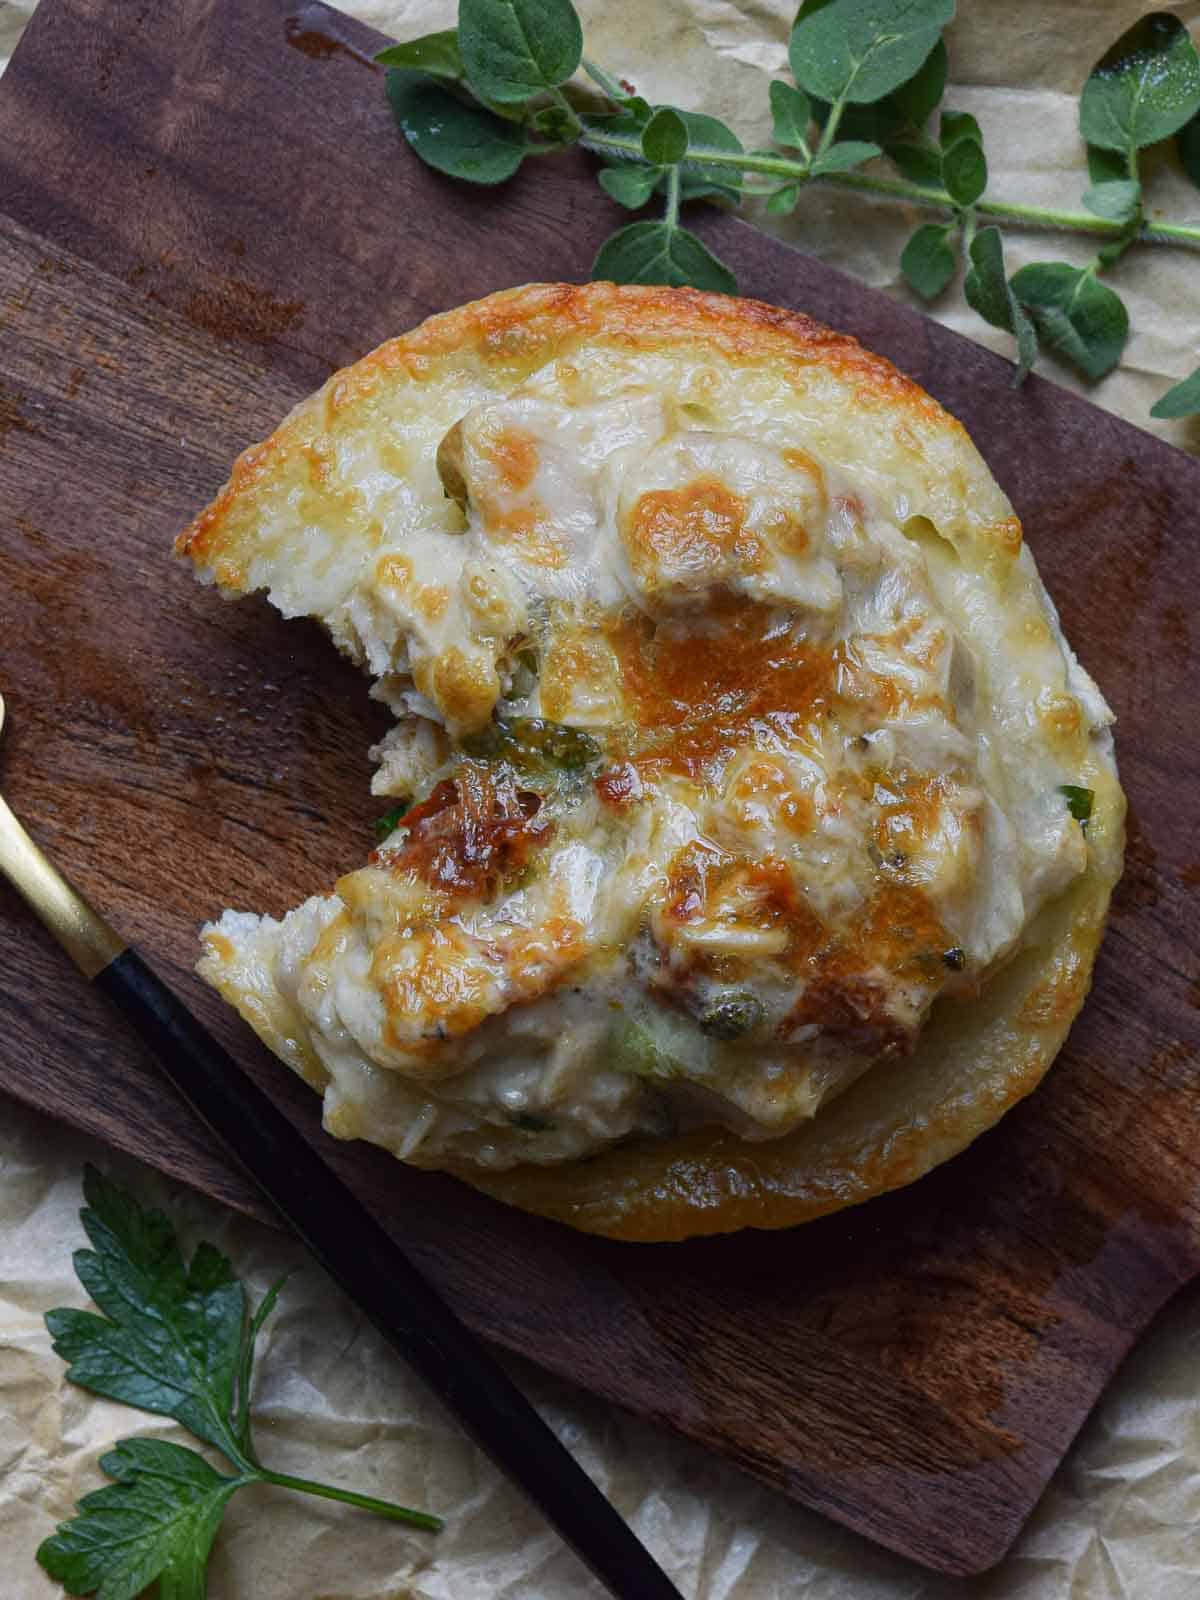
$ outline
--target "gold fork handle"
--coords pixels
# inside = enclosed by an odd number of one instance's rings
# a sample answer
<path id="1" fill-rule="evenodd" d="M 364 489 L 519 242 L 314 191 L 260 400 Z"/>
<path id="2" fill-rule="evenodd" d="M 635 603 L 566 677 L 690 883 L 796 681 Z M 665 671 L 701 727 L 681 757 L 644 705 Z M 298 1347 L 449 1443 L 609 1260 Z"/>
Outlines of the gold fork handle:
<path id="1" fill-rule="evenodd" d="M 123 952 L 127 944 L 55 868 L 22 827 L 5 802 L 0 797 L 0 869 L 87 977 L 91 980 Z"/>

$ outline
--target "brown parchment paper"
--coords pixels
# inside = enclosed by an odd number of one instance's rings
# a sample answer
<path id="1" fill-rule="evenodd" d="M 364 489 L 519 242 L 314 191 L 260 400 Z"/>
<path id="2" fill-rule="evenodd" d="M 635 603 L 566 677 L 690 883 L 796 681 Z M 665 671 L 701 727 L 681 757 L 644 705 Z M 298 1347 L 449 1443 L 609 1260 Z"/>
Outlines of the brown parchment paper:
<path id="1" fill-rule="evenodd" d="M 255 1407 L 261 1451 L 270 1464 L 437 1511 L 448 1527 L 433 1539 L 331 1504 L 261 1488 L 234 1498 L 211 1563 L 210 1600 L 583 1600 L 602 1591 L 292 1243 L 9 1101 L 0 1098 L 0 1600 L 51 1600 L 63 1592 L 34 1565 L 34 1548 L 101 1479 L 96 1460 L 116 1439 L 136 1432 L 182 1438 L 174 1425 L 92 1398 L 65 1382 L 41 1319 L 51 1306 L 85 1304 L 70 1258 L 83 1239 L 78 1223 L 81 1167 L 90 1159 L 168 1210 L 189 1245 L 208 1237 L 229 1254 L 257 1297 L 282 1270 L 295 1269 L 265 1338 Z M 517 1379 L 690 1598 L 706 1600 L 1189 1600 L 1200 1588 L 1200 1289 L 1169 1306 L 1108 1390 L 1008 1559 L 980 1580 L 941 1580 L 759 1487 L 710 1455 L 624 1416 L 530 1367 L 512 1364 Z M 1094 57 L 1144 9 L 1121 0 L 963 0 L 950 38 L 951 108 L 973 111 L 985 130 L 995 196 L 1075 209 L 1087 177 L 1075 122 L 1077 92 Z M 751 145 L 767 143 L 766 82 L 784 71 L 793 6 L 774 0 L 581 0 L 589 53 L 632 80 L 648 97 L 716 111 Z M 1193 252 L 1137 249 L 1111 275 L 1128 304 L 1134 329 L 1122 368 L 1088 392 L 1096 402 L 1193 450 L 1200 449 L 1198 423 L 1151 424 L 1152 400 L 1200 362 L 1200 259 Z M 815 188 L 792 219 L 759 219 L 811 253 L 903 297 L 895 262 L 919 214 Z M 342 8 L 401 38 L 453 23 L 455 0 L 343 0 Z M 1167 160 L 1154 164 L 1152 204 L 1173 220 L 1200 223 L 1200 195 Z M 1088 259 L 1088 244 L 1006 229 L 1010 265 L 1036 259 Z M 942 321 L 1004 352 L 1009 341 L 968 312 L 956 284 L 929 310 Z M 11 51 L 36 0 L 0 0 L 0 63 Z M 1200 0 L 1175 6 L 1196 31 Z M 1046 363 L 1047 376 L 1079 388 L 1066 370 Z"/>

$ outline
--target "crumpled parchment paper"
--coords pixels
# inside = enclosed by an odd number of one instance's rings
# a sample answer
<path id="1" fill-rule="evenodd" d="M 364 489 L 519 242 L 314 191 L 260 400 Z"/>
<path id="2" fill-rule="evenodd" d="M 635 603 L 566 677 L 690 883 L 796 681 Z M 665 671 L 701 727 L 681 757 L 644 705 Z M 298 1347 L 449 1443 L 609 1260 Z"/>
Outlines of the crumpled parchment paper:
<path id="1" fill-rule="evenodd" d="M 210 1600 L 580 1600 L 603 1593 L 521 1498 L 477 1452 L 296 1245 L 3 1098 L 0 1102 L 0 1592 L 10 1600 L 51 1600 L 63 1592 L 34 1565 L 34 1548 L 101 1479 L 96 1460 L 116 1439 L 136 1432 L 181 1438 L 174 1425 L 91 1397 L 66 1382 L 41 1320 L 50 1307 L 85 1304 L 70 1254 L 84 1242 L 78 1222 L 81 1168 L 89 1159 L 169 1211 L 189 1247 L 207 1237 L 229 1254 L 257 1297 L 282 1270 L 295 1269 L 264 1339 L 255 1409 L 261 1453 L 272 1466 L 431 1509 L 448 1521 L 440 1537 L 411 1532 L 340 1506 L 258 1487 L 234 1498 L 211 1563 Z M 765 1490 L 716 1459 L 515 1361 L 516 1378 L 689 1597 L 708 1600 L 1189 1600 L 1200 1587 L 1200 1288 L 1179 1297 L 1142 1342 L 1103 1398 L 1010 1556 L 977 1580 L 939 1579 Z M 1087 179 L 1076 127 L 1076 94 L 1093 60 L 1143 9 L 1121 1 L 963 0 L 950 38 L 951 108 L 973 111 L 984 128 L 995 196 L 1075 209 Z M 793 7 L 776 0 L 581 0 L 589 53 L 635 82 L 648 97 L 712 111 L 732 122 L 749 146 L 767 142 L 766 81 L 783 70 Z M 1200 450 L 1198 423 L 1151 424 L 1146 413 L 1156 397 L 1200 362 L 1200 260 L 1190 251 L 1132 251 L 1110 277 L 1129 304 L 1133 329 L 1122 368 L 1088 392 L 1094 401 L 1193 450 Z M 871 284 L 904 297 L 895 263 L 918 213 L 814 188 L 793 217 L 763 224 Z M 454 0 L 345 0 L 342 8 L 401 38 L 453 23 Z M 1200 223 L 1200 195 L 1167 160 L 1155 175 L 1153 205 L 1172 220 Z M 1087 260 L 1089 244 L 1006 229 L 1010 267 L 1035 259 Z M 956 284 L 932 308 L 932 315 L 1003 352 L 1009 341 L 968 312 Z M 10 54 L 35 0 L 0 0 L 0 63 Z M 1174 7 L 1196 32 L 1200 0 Z M 1046 363 L 1047 376 L 1080 388 L 1065 369 Z"/>

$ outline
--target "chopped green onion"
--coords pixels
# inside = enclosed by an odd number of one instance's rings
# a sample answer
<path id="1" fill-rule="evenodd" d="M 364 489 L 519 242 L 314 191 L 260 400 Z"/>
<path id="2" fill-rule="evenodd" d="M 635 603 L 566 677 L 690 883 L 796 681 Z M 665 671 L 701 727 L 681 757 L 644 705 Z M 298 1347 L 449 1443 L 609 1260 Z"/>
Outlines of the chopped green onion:
<path id="1" fill-rule="evenodd" d="M 1070 814 L 1084 827 L 1090 819 L 1093 808 L 1094 792 L 1087 788 L 1071 785 L 1062 785 L 1058 790 L 1066 799 Z"/>
<path id="2" fill-rule="evenodd" d="M 399 803 L 386 813 L 375 821 L 373 826 L 376 839 L 380 844 L 384 843 L 398 825 L 410 808 L 411 802 L 405 801 Z"/>
<path id="3" fill-rule="evenodd" d="M 602 751 L 596 740 L 583 731 L 539 718 L 529 717 L 501 718 L 497 717 L 484 729 L 463 739 L 461 745 L 467 754 L 478 759 L 507 761 L 522 772 L 545 770 L 572 772 L 580 771 L 599 760 Z"/>

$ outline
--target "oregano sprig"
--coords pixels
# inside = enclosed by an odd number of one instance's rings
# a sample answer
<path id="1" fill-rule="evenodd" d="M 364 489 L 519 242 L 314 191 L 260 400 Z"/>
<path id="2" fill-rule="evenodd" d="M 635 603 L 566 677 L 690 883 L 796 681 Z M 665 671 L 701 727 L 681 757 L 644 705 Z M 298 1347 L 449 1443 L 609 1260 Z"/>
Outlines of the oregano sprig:
<path id="1" fill-rule="evenodd" d="M 124 1439 L 99 1461 L 112 1483 L 80 1500 L 75 1517 L 61 1525 L 37 1550 L 38 1563 L 72 1595 L 99 1594 L 101 1600 L 133 1600 L 157 1580 L 163 1600 L 203 1600 L 208 1557 L 231 1495 L 253 1483 L 267 1483 L 342 1502 L 427 1531 L 439 1531 L 442 1522 L 432 1515 L 321 1483 L 276 1472 L 261 1464 L 253 1441 L 249 1407 L 257 1337 L 284 1283 L 275 1283 L 250 1318 L 245 1293 L 226 1258 L 205 1242 L 187 1263 L 167 1217 L 141 1207 L 133 1197 L 90 1167 L 85 1172 L 82 1223 L 94 1248 L 74 1255 L 75 1272 L 101 1313 L 62 1307 L 45 1316 L 56 1353 L 69 1363 L 69 1380 L 109 1399 L 172 1418 L 223 1456 L 233 1472 L 220 1472 L 196 1451 L 173 1442 L 148 1438 Z"/>
<path id="2" fill-rule="evenodd" d="M 1167 391 L 1151 409 L 1151 415 L 1156 418 L 1173 419 L 1200 413 L 1200 366 L 1190 376 Z"/>
<path id="3" fill-rule="evenodd" d="M 945 291 L 963 263 L 965 298 L 985 320 L 1014 334 L 1019 384 L 1044 348 L 1092 381 L 1118 365 L 1130 328 L 1126 306 L 1101 276 L 1133 245 L 1149 242 L 1200 248 L 1200 227 L 1161 221 L 1147 212 L 1140 160 L 1144 149 L 1172 139 L 1185 170 L 1200 188 L 1200 56 L 1183 22 L 1168 12 L 1152 12 L 1129 29 L 1098 61 L 1080 95 L 1080 132 L 1087 146 L 1089 180 L 1078 213 L 992 199 L 983 133 L 974 116 L 943 108 L 948 62 L 942 32 L 954 16 L 954 0 L 803 0 L 790 36 L 788 58 L 794 81 L 769 85 L 774 147 L 747 151 L 727 124 L 698 110 L 652 105 L 619 76 L 585 56 L 581 24 L 570 0 L 460 0 L 459 27 L 389 48 L 377 58 L 389 67 L 387 90 L 403 134 L 420 158 L 450 176 L 488 185 L 505 181 L 528 159 L 577 143 L 599 157 L 598 182 L 615 203 L 634 212 L 661 200 L 661 215 L 629 222 L 602 245 L 592 275 L 627 282 L 683 284 L 732 293 L 735 276 L 681 221 L 682 206 L 702 198 L 732 203 L 759 196 L 773 215 L 795 211 L 809 184 L 822 183 L 942 213 L 943 221 L 920 224 L 902 251 L 900 271 L 917 294 L 931 301 Z M 1005 267 L 1001 223 L 1096 237 L 1097 255 L 1083 268 L 1061 261 L 1034 261 L 1009 277 Z M 1200 382 L 1194 375 L 1161 398 L 1153 416 L 1200 413 Z M 598 107 L 580 74 L 603 96 Z"/>

